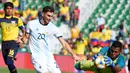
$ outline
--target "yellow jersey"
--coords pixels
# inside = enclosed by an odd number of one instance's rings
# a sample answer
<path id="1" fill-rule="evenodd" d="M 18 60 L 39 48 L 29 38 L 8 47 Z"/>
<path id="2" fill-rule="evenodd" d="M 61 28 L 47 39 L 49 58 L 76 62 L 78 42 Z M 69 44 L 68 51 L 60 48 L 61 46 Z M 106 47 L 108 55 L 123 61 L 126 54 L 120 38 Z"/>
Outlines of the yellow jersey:
<path id="1" fill-rule="evenodd" d="M 80 30 L 77 28 L 72 28 L 71 31 L 71 36 L 73 39 L 78 38 Z"/>
<path id="2" fill-rule="evenodd" d="M 110 30 L 105 30 L 104 33 L 105 37 L 106 35 L 107 40 L 110 40 L 112 35 L 112 31 Z"/>
<path id="3" fill-rule="evenodd" d="M 8 41 L 13 40 L 17 40 L 19 32 L 19 28 L 23 27 L 23 23 L 21 19 L 15 16 L 8 16 L 10 17 L 5 16 L 2 18 L 0 18 L 0 25 L 2 32 L 1 30 L 2 34 L 2 41 Z"/>
<path id="4" fill-rule="evenodd" d="M 90 39 L 95 39 L 99 40 L 101 37 L 102 33 L 97 31 L 93 31 L 95 32 L 91 32 L 90 35 Z"/>
<path id="5" fill-rule="evenodd" d="M 104 35 L 104 33 L 101 37 L 101 41 L 105 42 L 105 41 L 109 40 L 108 39 L 107 35 Z"/>
<path id="6" fill-rule="evenodd" d="M 85 39 L 81 39 L 83 40 L 76 40 L 76 48 L 74 49 L 73 50 L 75 54 L 84 54 L 84 51 L 87 44 L 87 40 Z"/>

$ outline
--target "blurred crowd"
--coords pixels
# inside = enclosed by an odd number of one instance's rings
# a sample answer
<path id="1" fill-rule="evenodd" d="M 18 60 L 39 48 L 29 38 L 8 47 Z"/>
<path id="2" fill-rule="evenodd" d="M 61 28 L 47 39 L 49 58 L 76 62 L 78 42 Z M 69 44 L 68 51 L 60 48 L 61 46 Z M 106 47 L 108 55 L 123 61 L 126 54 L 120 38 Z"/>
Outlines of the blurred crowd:
<path id="1" fill-rule="evenodd" d="M 90 32 L 86 35 L 76 27 L 76 25 L 73 26 L 70 31 L 71 31 L 71 38 L 70 38 L 67 40 L 73 50 L 76 54 L 80 56 L 84 59 L 85 58 L 91 59 L 91 55 L 92 56 L 100 51 L 103 47 L 108 47 L 112 45 L 110 44 L 114 41 L 119 41 L 123 44 L 123 48 L 122 53 L 127 61 L 129 59 L 130 41 L 130 31 L 129 33 L 126 25 L 125 20 L 121 20 L 120 24 L 117 28 L 119 29 L 113 28 L 115 27 L 111 28 L 109 27 L 111 26 L 105 26 L 105 17 L 101 16 L 97 17 L 95 20 L 95 24 L 96 26 L 94 31 Z M 64 49 L 63 48 L 60 54 L 67 55 L 68 55 L 67 51 Z"/>
<path id="2" fill-rule="evenodd" d="M 22 20 L 24 24 L 25 25 L 26 25 L 28 21 L 38 18 L 40 18 L 42 15 L 42 8 L 48 5 L 54 7 L 55 11 L 53 17 L 51 21 L 55 24 L 57 24 L 58 20 L 59 21 L 61 25 L 62 23 L 65 24 L 71 28 L 76 25 L 78 24 L 79 17 L 80 11 L 77 5 L 76 6 L 76 2 L 79 0 L 1 0 L 0 3 L 1 5 L 5 2 L 9 1 L 13 3 L 14 5 L 14 15 L 17 16 L 22 19 Z M 0 9 L 0 17 L 4 17 L 4 10 L 2 9 Z M 26 47 L 25 49 L 22 49 L 22 51 L 27 51 Z"/>
<path id="3" fill-rule="evenodd" d="M 73 24 L 77 24 L 78 22 L 80 11 L 78 7 L 79 6 L 76 6 L 75 2 L 77 1 L 75 0 L 26 0 L 28 1 L 24 0 L 1 0 L 1 3 L 3 3 L 7 1 L 9 1 L 13 3 L 15 7 L 14 10 L 15 8 L 14 15 L 15 15 L 19 17 L 23 20 L 24 24 L 26 25 L 29 20 L 34 20 L 32 19 L 40 18 L 42 10 L 43 7 L 47 5 L 52 6 L 53 6 L 55 10 L 54 15 L 52 20 L 55 24 L 56 23 L 58 19 L 62 22 L 68 25 L 69 26 L 73 26 Z M 2 10 L 0 10 L 0 16 L 4 16 L 4 11 Z M 37 3 L 40 2 L 39 6 L 34 4 Z M 31 6 L 28 4 L 29 2 L 31 5 Z M 35 1 L 33 2 L 30 1 Z M 30 3 L 35 3 L 33 4 Z"/>

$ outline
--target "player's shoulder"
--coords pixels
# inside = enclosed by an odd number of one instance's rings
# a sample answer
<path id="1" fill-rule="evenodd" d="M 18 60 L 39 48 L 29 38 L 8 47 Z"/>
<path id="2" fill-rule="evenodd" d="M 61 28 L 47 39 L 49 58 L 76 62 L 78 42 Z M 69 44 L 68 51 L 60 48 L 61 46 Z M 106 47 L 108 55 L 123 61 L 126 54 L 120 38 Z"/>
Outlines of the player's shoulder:
<path id="1" fill-rule="evenodd" d="M 17 16 L 13 16 L 13 18 L 19 19 L 21 18 Z"/>
<path id="2" fill-rule="evenodd" d="M 108 51 L 109 51 L 110 47 L 106 47 L 108 46 L 104 47 L 101 49 Z"/>
<path id="3" fill-rule="evenodd" d="M 124 60 L 124 57 L 121 53 L 118 57 L 118 59 L 120 59 Z"/>
<path id="4" fill-rule="evenodd" d="M 100 51 L 101 54 L 104 55 L 107 53 L 108 53 L 108 52 L 110 48 L 111 47 L 103 47 Z"/>
<path id="5" fill-rule="evenodd" d="M 0 19 L 5 17 L 4 16 L 4 15 L 0 15 Z"/>
<path id="6" fill-rule="evenodd" d="M 54 25 L 54 23 L 50 21 L 49 24 L 50 25 Z"/>
<path id="7" fill-rule="evenodd" d="M 53 22 L 49 22 L 49 26 L 50 26 L 54 28 L 58 28 L 57 27 Z"/>
<path id="8" fill-rule="evenodd" d="M 22 20 L 21 18 L 17 16 L 13 16 L 13 21 L 15 19 L 19 21 L 23 21 Z"/>

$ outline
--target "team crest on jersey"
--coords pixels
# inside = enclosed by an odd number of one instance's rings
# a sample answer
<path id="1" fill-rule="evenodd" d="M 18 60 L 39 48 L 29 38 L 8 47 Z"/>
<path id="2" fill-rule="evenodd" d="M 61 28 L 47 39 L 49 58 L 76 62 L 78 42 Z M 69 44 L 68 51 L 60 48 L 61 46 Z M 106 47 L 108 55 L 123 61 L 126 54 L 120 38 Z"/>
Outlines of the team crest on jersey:
<path id="1" fill-rule="evenodd" d="M 11 21 L 12 24 L 15 24 L 17 22 L 15 21 Z"/>
<path id="2" fill-rule="evenodd" d="M 44 32 L 43 34 L 48 34 L 48 32 Z"/>

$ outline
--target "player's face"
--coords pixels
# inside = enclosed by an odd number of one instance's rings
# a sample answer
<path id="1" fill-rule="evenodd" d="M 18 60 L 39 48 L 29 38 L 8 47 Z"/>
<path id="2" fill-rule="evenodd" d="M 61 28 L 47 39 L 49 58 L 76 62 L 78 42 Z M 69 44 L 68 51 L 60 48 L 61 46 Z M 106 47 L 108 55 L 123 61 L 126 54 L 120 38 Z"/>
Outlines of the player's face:
<path id="1" fill-rule="evenodd" d="M 51 19 L 53 16 L 53 12 L 47 12 L 45 13 L 44 14 L 43 19 L 45 24 L 48 24 L 51 20 Z"/>
<path id="2" fill-rule="evenodd" d="M 116 47 L 112 47 L 110 51 L 111 57 L 113 59 L 117 58 L 117 57 L 120 53 L 121 51 L 119 47 L 114 48 Z"/>
<path id="3" fill-rule="evenodd" d="M 5 13 L 7 16 L 11 16 L 13 13 L 13 8 L 9 6 L 7 8 L 6 6 Z"/>

